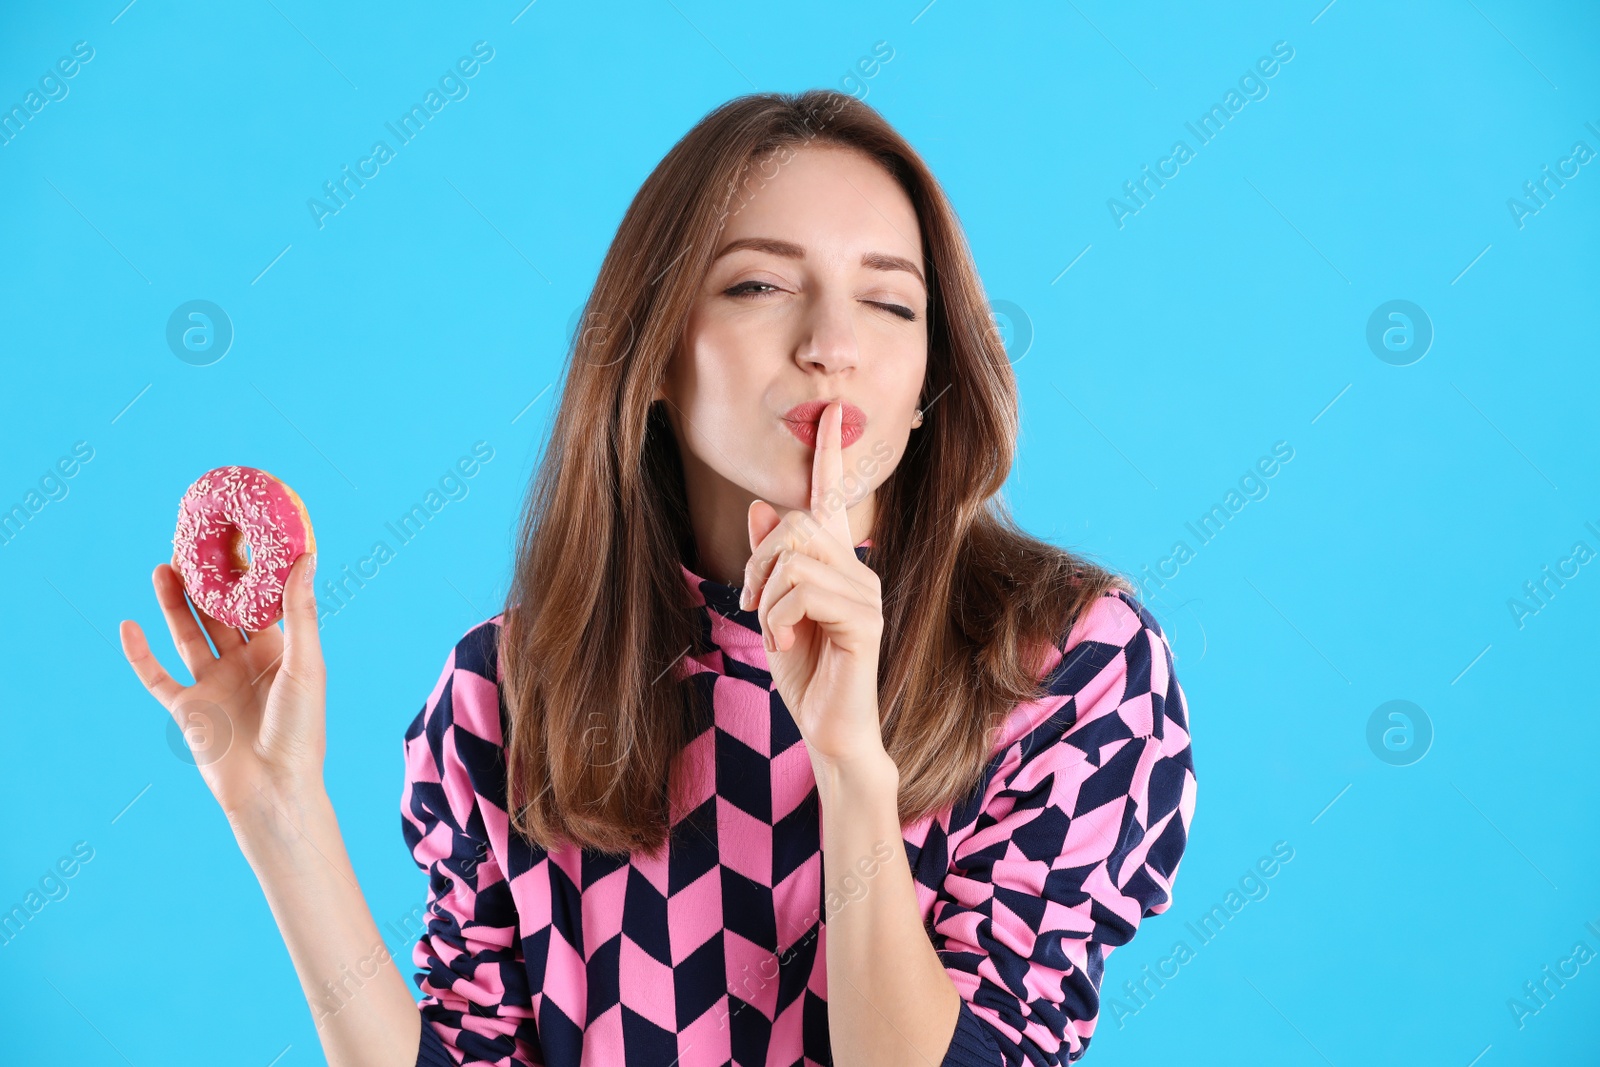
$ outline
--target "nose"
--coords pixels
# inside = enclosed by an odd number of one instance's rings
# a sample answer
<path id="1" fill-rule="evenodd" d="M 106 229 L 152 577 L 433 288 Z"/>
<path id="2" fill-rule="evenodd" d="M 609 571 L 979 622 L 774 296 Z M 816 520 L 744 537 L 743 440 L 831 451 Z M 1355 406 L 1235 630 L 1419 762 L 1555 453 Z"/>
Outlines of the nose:
<path id="1" fill-rule="evenodd" d="M 847 297 L 821 296 L 811 302 L 804 317 L 801 338 L 796 348 L 795 359 L 804 369 L 832 375 L 856 366 L 861 358 L 854 326 L 854 303 Z"/>

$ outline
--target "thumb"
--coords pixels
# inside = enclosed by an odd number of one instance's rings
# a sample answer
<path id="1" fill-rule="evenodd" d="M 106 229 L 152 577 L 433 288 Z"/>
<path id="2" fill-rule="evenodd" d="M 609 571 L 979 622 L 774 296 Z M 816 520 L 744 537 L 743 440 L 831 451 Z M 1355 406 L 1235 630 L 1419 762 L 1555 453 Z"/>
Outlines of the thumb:
<path id="1" fill-rule="evenodd" d="M 781 517 L 771 505 L 758 498 L 753 501 L 747 513 L 747 530 L 752 553 L 781 520 Z"/>
<path id="2" fill-rule="evenodd" d="M 309 685 L 322 677 L 323 665 L 318 628 L 317 606 L 313 584 L 315 568 L 315 553 L 301 553 L 292 566 L 286 582 L 284 608 L 284 639 L 283 670 L 298 682 Z"/>

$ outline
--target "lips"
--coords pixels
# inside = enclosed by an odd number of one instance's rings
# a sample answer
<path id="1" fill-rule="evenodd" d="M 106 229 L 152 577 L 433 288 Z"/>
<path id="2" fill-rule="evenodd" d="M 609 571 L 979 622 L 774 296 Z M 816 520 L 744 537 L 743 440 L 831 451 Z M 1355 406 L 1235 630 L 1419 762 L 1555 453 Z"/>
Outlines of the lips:
<path id="1" fill-rule="evenodd" d="M 831 401 L 823 400 L 813 400 L 796 405 L 783 415 L 783 420 L 788 428 L 800 441 L 815 448 L 820 418 Z M 858 406 L 842 400 L 841 447 L 848 447 L 863 435 L 868 417 Z"/>

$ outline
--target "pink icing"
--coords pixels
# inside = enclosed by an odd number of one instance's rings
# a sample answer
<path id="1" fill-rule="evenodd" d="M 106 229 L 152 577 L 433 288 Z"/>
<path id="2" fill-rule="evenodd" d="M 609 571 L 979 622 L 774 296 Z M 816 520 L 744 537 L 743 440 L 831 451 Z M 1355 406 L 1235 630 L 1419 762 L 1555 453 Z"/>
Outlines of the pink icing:
<path id="1" fill-rule="evenodd" d="M 186 490 L 180 505 L 174 544 L 173 564 L 182 578 L 189 596 L 200 610 L 228 626 L 256 632 L 266 629 L 282 616 L 284 586 L 293 561 L 313 544 L 309 523 L 288 487 L 262 469 L 232 465 L 207 471 Z"/>

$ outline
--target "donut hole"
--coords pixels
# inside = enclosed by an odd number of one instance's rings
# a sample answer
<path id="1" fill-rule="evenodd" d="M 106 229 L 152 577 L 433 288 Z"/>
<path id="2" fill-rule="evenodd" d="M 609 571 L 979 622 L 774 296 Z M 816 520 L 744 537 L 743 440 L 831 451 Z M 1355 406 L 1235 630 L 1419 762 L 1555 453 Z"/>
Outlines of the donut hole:
<path id="1" fill-rule="evenodd" d="M 241 529 L 235 525 L 230 524 L 225 527 L 222 536 L 230 561 L 236 572 L 243 573 L 249 570 L 253 557 L 253 551 L 248 540 Z"/>

